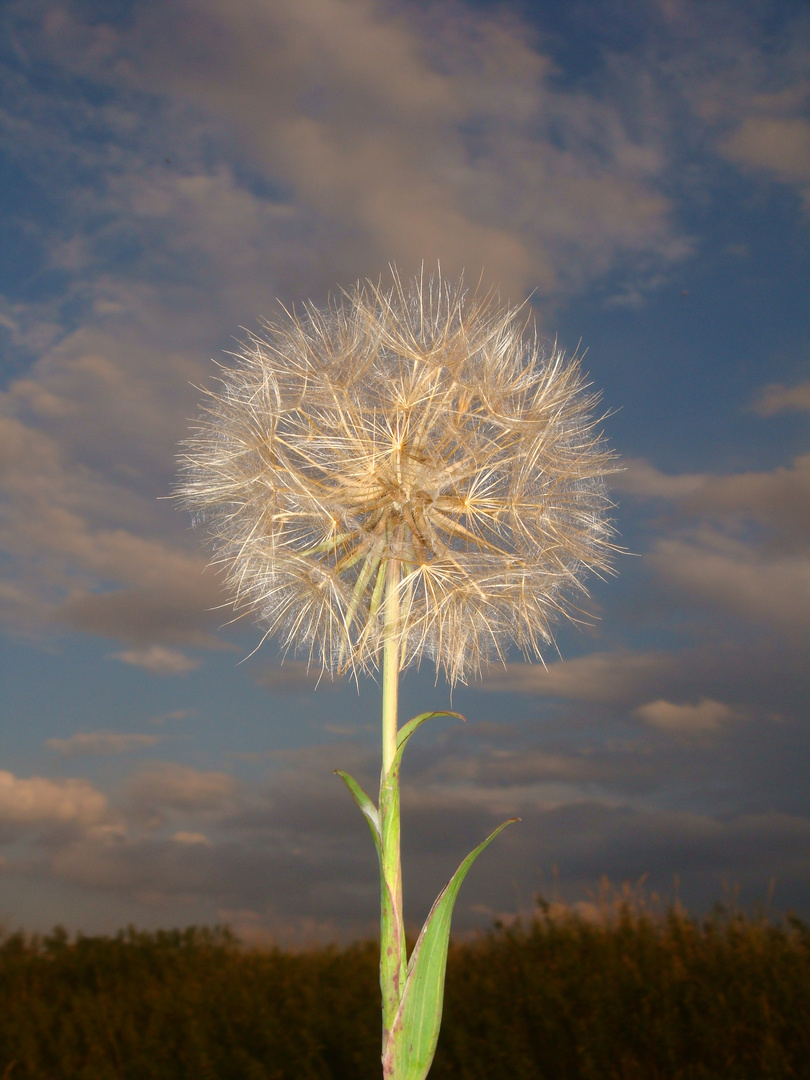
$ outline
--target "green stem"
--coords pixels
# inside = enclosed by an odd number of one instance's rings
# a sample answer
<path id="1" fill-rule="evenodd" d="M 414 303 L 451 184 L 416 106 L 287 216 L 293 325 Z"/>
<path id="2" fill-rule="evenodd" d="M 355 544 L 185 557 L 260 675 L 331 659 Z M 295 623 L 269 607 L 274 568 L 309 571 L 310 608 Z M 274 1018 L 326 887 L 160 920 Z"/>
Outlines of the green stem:
<path id="1" fill-rule="evenodd" d="M 384 617 L 384 645 L 382 713 L 382 773 L 384 778 L 392 764 L 397 750 L 399 655 L 400 651 L 399 634 L 400 605 L 398 588 L 400 568 L 398 560 L 389 560 L 386 570 L 387 575 Z"/>
<path id="2" fill-rule="evenodd" d="M 391 559 L 386 568 L 384 627 L 382 733 L 382 770 L 379 805 L 382 872 L 380 978 L 382 999 L 383 1049 L 384 1053 L 405 985 L 407 959 L 404 930 L 400 846 L 399 770 L 396 762 L 398 727 L 397 720 L 400 644 L 399 640 L 400 622 L 399 578 L 401 573 L 399 561 Z"/>

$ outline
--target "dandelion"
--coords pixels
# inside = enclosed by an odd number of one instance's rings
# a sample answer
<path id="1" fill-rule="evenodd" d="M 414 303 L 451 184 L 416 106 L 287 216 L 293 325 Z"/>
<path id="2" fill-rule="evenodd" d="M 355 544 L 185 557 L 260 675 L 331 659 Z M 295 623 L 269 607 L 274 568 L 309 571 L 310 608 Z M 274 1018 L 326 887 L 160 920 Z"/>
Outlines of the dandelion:
<path id="1" fill-rule="evenodd" d="M 180 496 L 209 530 L 238 614 L 251 614 L 286 650 L 301 651 L 330 674 L 383 671 L 383 774 L 378 808 L 349 776 L 341 775 L 370 823 L 380 859 L 382 882 L 383 1067 L 386 1077 L 419 1080 L 429 1071 L 440 1017 L 449 919 L 458 886 L 480 848 L 467 859 L 435 904 L 408 965 L 405 955 L 399 861 L 398 765 L 406 742 L 428 713 L 397 730 L 398 672 L 428 656 L 453 685 L 504 659 L 510 641 L 531 659 L 553 642 L 553 623 L 563 616 L 577 620 L 584 573 L 609 571 L 615 549 L 604 476 L 614 470 L 614 458 L 601 437 L 597 394 L 588 390 L 577 359 L 545 355 L 520 310 L 501 306 L 493 295 L 473 296 L 437 277 L 403 284 L 395 272 L 391 287 L 366 282 L 323 310 L 310 304 L 250 340 L 210 394 L 196 434 L 186 443 Z"/>
<path id="2" fill-rule="evenodd" d="M 396 632 L 400 671 L 428 654 L 453 682 L 478 673 L 486 662 L 502 658 L 509 639 L 532 656 L 552 640 L 551 625 L 560 614 L 571 612 L 570 597 L 583 590 L 582 572 L 607 568 L 613 548 L 603 476 L 613 465 L 590 414 L 598 398 L 585 392 L 578 362 L 565 362 L 559 351 L 544 361 L 536 340 L 526 341 L 518 314 L 435 281 L 413 283 L 408 293 L 397 279 L 390 292 L 369 284 L 326 312 L 307 306 L 304 317 L 268 327 L 267 339 L 253 338 L 221 380 L 223 391 L 209 395 L 207 414 L 185 455 L 184 501 L 206 518 L 238 609 L 252 612 L 286 648 L 303 649 L 330 671 L 377 668 L 387 636 L 383 600 L 391 567 L 400 615 Z"/>

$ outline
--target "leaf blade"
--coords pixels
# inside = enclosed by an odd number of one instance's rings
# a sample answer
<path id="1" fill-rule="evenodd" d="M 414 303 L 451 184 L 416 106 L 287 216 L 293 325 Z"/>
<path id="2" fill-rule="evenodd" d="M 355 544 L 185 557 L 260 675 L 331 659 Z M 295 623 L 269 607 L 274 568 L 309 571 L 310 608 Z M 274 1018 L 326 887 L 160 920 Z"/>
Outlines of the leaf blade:
<path id="1" fill-rule="evenodd" d="M 381 844 L 381 836 L 379 814 L 378 810 L 372 800 L 354 779 L 347 773 L 342 770 L 334 770 L 335 774 L 340 777 L 348 789 L 358 807 L 366 818 L 371 830 L 379 858 L 382 859 Z"/>
<path id="2" fill-rule="evenodd" d="M 462 883 L 476 858 L 505 827 L 521 819 L 511 818 L 501 824 L 465 858 L 436 900 L 426 920 L 410 958 L 404 991 L 383 1055 L 383 1073 L 386 1080 L 425 1080 L 434 1056 L 441 1022 L 448 944 L 453 907 Z"/>
<path id="3" fill-rule="evenodd" d="M 435 717 L 444 716 L 459 718 L 464 722 L 466 718 L 461 714 L 456 712 L 445 710 L 439 710 L 420 714 L 409 721 L 400 728 L 397 738 L 397 747 L 398 751 L 404 750 L 404 747 L 412 735 L 424 722 Z"/>

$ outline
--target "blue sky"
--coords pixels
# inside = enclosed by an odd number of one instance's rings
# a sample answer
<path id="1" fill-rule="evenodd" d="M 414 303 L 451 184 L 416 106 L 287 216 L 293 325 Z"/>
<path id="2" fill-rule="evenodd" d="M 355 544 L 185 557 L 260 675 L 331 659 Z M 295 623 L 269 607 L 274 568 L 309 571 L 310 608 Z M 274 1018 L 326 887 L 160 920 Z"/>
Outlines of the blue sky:
<path id="1" fill-rule="evenodd" d="M 202 539 L 171 500 L 176 450 L 222 355 L 278 309 L 399 268 L 404 277 L 435 264 L 531 304 L 548 345 L 587 349 L 585 366 L 612 414 L 605 431 L 627 468 L 615 477 L 616 521 L 627 549 L 615 580 L 591 582 L 592 627 L 559 629 L 560 657 L 530 667 L 518 657 L 453 695 L 467 725 L 441 721 L 411 750 L 404 777 L 406 915 L 417 925 L 460 858 L 503 816 L 522 815 L 473 872 L 458 903 L 459 930 L 530 909 L 538 891 L 587 906 L 602 875 L 680 898 L 699 911 L 732 894 L 810 915 L 810 819 L 807 643 L 810 626 L 810 243 L 810 12 L 790 2 L 397 3 L 374 0 L 176 0 L 87 3 L 7 0 L 0 13 L 0 389 L 2 700 L 0 787 L 0 922 L 39 931 L 59 922 L 86 932 L 227 920 L 250 940 L 307 941 L 374 932 L 377 873 L 365 826 L 331 770 L 344 767 L 375 786 L 379 687 L 314 683 L 295 659 L 281 666 L 273 642 L 249 658 L 261 632 L 245 623 L 227 628 Z M 427 671 L 404 678 L 402 717 L 449 703 L 449 690 Z"/>

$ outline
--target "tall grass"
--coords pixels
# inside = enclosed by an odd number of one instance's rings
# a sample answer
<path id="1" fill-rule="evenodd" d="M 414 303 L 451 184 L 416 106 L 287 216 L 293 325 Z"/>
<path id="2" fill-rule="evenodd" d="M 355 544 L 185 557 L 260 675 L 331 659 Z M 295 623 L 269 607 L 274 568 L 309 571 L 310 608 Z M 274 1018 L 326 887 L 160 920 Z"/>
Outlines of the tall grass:
<path id="1" fill-rule="evenodd" d="M 455 944 L 451 949 L 443 1030 L 430 1080 L 750 1080 L 777 1080 L 810 1077 L 810 927 L 793 918 L 781 923 L 726 912 L 700 921 L 675 908 L 658 917 L 625 902 L 597 921 L 544 904 L 530 922 L 497 928 L 473 942 Z M 15 1080 L 368 1080 L 378 1080 L 379 1030 L 376 946 L 366 942 L 343 950 L 320 948 L 296 954 L 274 949 L 245 949 L 227 931 L 199 929 L 71 939 L 60 928 L 44 938 L 8 935 L 0 943 L 0 1077 Z"/>
<path id="2" fill-rule="evenodd" d="M 473 947 L 455 950 L 449 979 L 441 1063 L 438 1058 L 432 1080 L 509 1078 L 518 1080 L 772 1080 L 794 1077 L 810 1078 L 810 928 L 794 918 L 780 925 L 721 912 L 700 923 L 675 907 L 661 919 L 621 904 L 613 917 L 593 921 L 545 907 L 530 925 L 498 930 Z"/>

